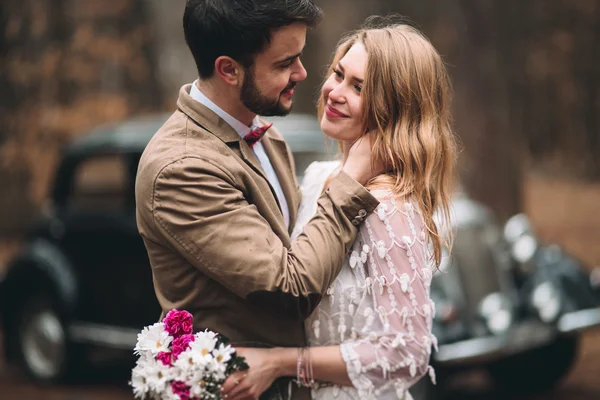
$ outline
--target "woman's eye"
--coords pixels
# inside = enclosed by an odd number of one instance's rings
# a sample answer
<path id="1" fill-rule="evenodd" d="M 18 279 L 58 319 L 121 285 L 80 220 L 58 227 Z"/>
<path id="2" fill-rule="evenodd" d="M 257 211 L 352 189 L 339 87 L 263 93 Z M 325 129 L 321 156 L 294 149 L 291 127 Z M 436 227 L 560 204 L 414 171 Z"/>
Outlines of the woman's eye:
<path id="1" fill-rule="evenodd" d="M 360 85 L 354 85 L 355 90 L 359 93 L 361 93 L 362 89 L 362 86 Z"/>
<path id="2" fill-rule="evenodd" d="M 336 75 L 336 77 L 341 78 L 343 78 L 343 76 L 341 72 L 339 70 L 335 69 L 333 71 L 334 75 Z"/>

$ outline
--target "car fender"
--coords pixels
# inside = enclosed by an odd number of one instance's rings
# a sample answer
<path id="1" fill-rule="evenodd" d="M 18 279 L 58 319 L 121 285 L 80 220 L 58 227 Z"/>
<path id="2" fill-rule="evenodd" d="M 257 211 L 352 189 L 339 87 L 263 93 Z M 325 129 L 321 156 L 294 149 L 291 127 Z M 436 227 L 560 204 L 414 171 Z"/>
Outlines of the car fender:
<path id="1" fill-rule="evenodd" d="M 77 303 L 78 291 L 77 283 L 73 267 L 69 261 L 56 246 L 45 239 L 39 238 L 29 243 L 18 256 L 9 263 L 3 286 L 2 300 L 3 307 L 14 307 L 10 304 L 10 300 L 23 294 L 32 289 L 36 284 L 49 285 L 54 295 L 56 295 L 65 309 L 61 310 L 69 314 L 73 312 Z"/>
<path id="2" fill-rule="evenodd" d="M 600 306 L 600 298 L 591 284 L 589 274 L 584 268 L 581 262 L 574 257 L 561 250 L 558 246 L 548 246 L 541 248 L 538 257 L 538 276 L 536 277 L 538 282 L 547 280 L 553 283 L 561 292 L 564 298 L 566 309 L 565 311 L 576 311 L 580 309 L 595 308 Z"/>

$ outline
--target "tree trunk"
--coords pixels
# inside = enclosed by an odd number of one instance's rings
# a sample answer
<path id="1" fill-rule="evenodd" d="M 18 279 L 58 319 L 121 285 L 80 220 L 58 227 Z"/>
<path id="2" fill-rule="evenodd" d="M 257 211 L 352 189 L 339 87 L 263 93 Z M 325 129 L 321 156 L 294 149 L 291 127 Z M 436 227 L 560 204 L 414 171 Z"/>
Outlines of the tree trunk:
<path id="1" fill-rule="evenodd" d="M 0 235 L 20 234 L 46 197 L 57 160 L 59 149 L 73 137 L 98 124 L 123 119 L 134 114 L 155 110 L 161 102 L 161 94 L 158 89 L 153 61 L 152 37 L 143 0 L 90 0 L 79 2 L 63 0 L 6 0 L 0 6 L 0 46 L 3 59 L 0 65 L 0 113 L 1 127 L 0 160 L 2 167 L 0 186 L 10 188 L 0 199 Z"/>
<path id="2" fill-rule="evenodd" d="M 518 45 L 523 47 L 526 55 L 519 63 L 523 83 L 522 94 L 528 100 L 522 103 L 527 147 L 530 157 L 529 164 L 539 173 L 549 176 L 591 180 L 600 180 L 600 75 L 600 57 L 597 50 L 600 39 L 600 3 L 594 0 L 560 1 L 549 2 L 541 0 L 528 1 L 529 6 L 521 6 L 520 19 L 528 28 Z"/>

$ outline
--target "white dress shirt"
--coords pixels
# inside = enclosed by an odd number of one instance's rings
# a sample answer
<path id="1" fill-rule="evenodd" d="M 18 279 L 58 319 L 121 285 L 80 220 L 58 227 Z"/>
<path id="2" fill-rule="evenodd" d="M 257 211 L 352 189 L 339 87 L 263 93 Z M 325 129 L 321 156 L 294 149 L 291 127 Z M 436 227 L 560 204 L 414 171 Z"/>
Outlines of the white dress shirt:
<path id="1" fill-rule="evenodd" d="M 252 148 L 277 196 L 282 212 L 286 226 L 289 228 L 290 221 L 288 205 L 277 176 L 264 149 L 263 145 L 259 140 Z M 247 126 L 224 111 L 201 92 L 198 88 L 195 81 L 191 86 L 190 95 L 193 99 L 204 105 L 215 113 L 233 128 L 242 138 L 252 130 Z M 252 122 L 252 127 L 259 127 L 260 123 L 257 115 Z"/>

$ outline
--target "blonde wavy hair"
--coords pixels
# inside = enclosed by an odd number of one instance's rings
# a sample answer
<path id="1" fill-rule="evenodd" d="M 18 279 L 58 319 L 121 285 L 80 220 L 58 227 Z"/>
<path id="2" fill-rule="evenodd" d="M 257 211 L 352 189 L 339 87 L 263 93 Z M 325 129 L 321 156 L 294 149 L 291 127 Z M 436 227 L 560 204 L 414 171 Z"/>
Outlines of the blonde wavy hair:
<path id="1" fill-rule="evenodd" d="M 429 40 L 418 30 L 405 22 L 389 24 L 386 19 L 370 18 L 364 27 L 346 36 L 340 41 L 327 75 L 331 75 L 333 69 L 355 43 L 364 44 L 368 57 L 361 97 L 363 133 L 377 131 L 373 145 L 373 160 L 383 163 L 386 172 L 370 181 L 367 186 L 371 188 L 390 188 L 396 197 L 414 199 L 418 204 L 433 247 L 433 259 L 439 267 L 444 246 L 450 251 L 452 243 L 452 234 L 450 214 L 450 202 L 455 179 L 455 170 L 457 147 L 451 124 L 451 86 L 444 62 Z M 318 105 L 318 114 L 321 119 L 325 105 L 322 96 Z M 438 222 L 446 226 L 441 230 L 433 219 L 436 212 L 440 218 Z"/>

